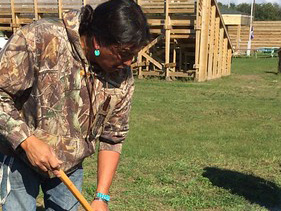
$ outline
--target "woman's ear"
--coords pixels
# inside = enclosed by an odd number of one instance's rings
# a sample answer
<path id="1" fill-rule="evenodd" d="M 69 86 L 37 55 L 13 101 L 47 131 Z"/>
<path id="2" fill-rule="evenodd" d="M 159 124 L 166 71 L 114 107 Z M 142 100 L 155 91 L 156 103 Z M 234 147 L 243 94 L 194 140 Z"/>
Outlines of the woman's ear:
<path id="1" fill-rule="evenodd" d="M 95 49 L 99 50 L 100 48 L 100 46 L 96 38 L 94 36 L 93 39 L 93 43 L 94 49 Z"/>

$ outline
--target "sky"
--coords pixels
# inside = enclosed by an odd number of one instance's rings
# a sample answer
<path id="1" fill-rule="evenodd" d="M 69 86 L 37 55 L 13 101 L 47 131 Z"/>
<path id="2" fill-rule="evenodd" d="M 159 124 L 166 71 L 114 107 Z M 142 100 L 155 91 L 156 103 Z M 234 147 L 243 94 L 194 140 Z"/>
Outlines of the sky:
<path id="1" fill-rule="evenodd" d="M 237 4 L 244 3 L 252 3 L 252 0 L 218 0 L 217 1 L 227 5 L 229 2 L 230 1 L 230 3 L 233 3 L 237 5 Z M 255 0 L 255 3 L 279 3 L 281 6 L 281 0 Z"/>

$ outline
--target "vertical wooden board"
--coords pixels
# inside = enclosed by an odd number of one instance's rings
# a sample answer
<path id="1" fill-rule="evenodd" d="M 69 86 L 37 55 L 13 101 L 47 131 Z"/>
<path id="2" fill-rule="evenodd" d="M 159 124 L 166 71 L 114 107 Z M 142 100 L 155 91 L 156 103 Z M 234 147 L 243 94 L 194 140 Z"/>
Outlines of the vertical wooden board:
<path id="1" fill-rule="evenodd" d="M 219 43 L 220 27 L 220 19 L 217 15 L 215 25 L 215 39 L 214 48 L 213 65 L 213 77 L 216 78 L 218 77 L 218 65 L 219 49 Z"/>
<path id="2" fill-rule="evenodd" d="M 138 78 L 141 79 L 143 78 L 142 72 L 142 68 L 144 67 L 140 66 L 138 68 Z M 142 54 L 140 51 L 138 54 L 137 62 L 139 65 L 142 61 Z"/>
<path id="3" fill-rule="evenodd" d="M 177 45 L 176 47 L 176 42 L 173 47 L 173 63 L 176 63 L 176 53 L 177 55 L 176 49 Z M 176 71 L 176 67 L 173 67 L 172 70 L 174 73 Z"/>
<path id="4" fill-rule="evenodd" d="M 171 0 L 166 0 L 165 3 L 165 64 L 171 63 L 170 62 L 170 42 L 171 30 L 170 32 L 171 26 L 171 22 L 169 14 L 169 1 Z M 165 73 L 166 79 L 169 79 L 169 67 L 165 68 Z"/>
<path id="5" fill-rule="evenodd" d="M 11 9 L 12 17 L 13 31 L 16 24 L 16 20 L 15 7 L 14 0 L 11 0 L 10 4 L 11 2 Z"/>
<path id="6" fill-rule="evenodd" d="M 209 46 L 209 51 L 208 68 L 208 80 L 212 79 L 214 77 L 213 68 L 213 62 L 214 52 L 215 34 L 215 30 L 216 12 L 216 8 L 213 4 L 211 7 L 211 12 L 210 29 Z"/>
<path id="7" fill-rule="evenodd" d="M 228 39 L 225 37 L 223 41 L 223 46 L 222 53 L 223 51 L 222 56 L 222 76 L 225 76 L 227 71 L 227 65 L 226 67 L 227 59 L 228 56 L 227 51 Z"/>
<path id="8" fill-rule="evenodd" d="M 182 47 L 180 47 L 179 52 L 179 62 L 178 67 L 179 65 L 179 71 L 182 71 Z"/>
<path id="9" fill-rule="evenodd" d="M 224 29 L 222 28 L 220 28 L 219 35 L 219 51 L 218 66 L 218 77 L 221 77 L 222 73 L 222 63 L 223 53 L 223 49 L 224 33 Z"/>
<path id="10" fill-rule="evenodd" d="M 197 80 L 200 81 L 198 82 L 205 81 L 207 78 L 207 70 L 208 50 L 208 38 L 210 13 L 210 9 L 211 1 L 209 0 L 203 0 L 202 4 L 202 22 L 200 43 L 200 47 L 199 66 L 199 76 Z"/>
<path id="11" fill-rule="evenodd" d="M 195 26 L 194 24 L 196 34 L 195 47 L 195 62 L 194 67 L 196 70 L 195 75 L 195 79 L 196 81 L 199 77 L 199 66 L 200 48 L 201 28 L 202 24 L 201 23 L 202 17 L 201 13 L 202 14 L 200 10 L 201 10 L 201 6 L 202 0 L 197 0 L 197 6 L 196 17 L 196 21 Z"/>
<path id="12" fill-rule="evenodd" d="M 59 7 L 58 5 L 59 13 L 59 18 L 62 19 L 62 0 L 58 0 L 58 3 Z"/>
<path id="13" fill-rule="evenodd" d="M 227 64 L 228 68 L 227 69 L 227 75 L 230 75 L 231 71 L 232 57 L 232 49 L 230 48 L 228 48 L 228 57 Z"/>
<path id="14" fill-rule="evenodd" d="M 171 63 L 170 62 L 170 39 L 171 31 L 168 29 L 166 29 L 165 32 L 165 64 Z M 165 72 L 166 70 L 165 76 L 166 74 L 166 78 L 169 77 L 169 68 L 166 68 Z"/>
<path id="15" fill-rule="evenodd" d="M 38 20 L 39 19 L 38 10 L 38 1 L 36 0 L 34 0 L 34 12 L 35 20 Z"/>

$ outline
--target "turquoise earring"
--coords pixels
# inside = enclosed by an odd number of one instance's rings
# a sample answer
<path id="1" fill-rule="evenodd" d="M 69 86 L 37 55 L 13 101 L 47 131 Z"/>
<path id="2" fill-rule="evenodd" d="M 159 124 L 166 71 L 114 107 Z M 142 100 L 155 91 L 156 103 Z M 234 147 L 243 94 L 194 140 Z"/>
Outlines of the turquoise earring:
<path id="1" fill-rule="evenodd" d="M 98 49 L 97 48 L 94 52 L 94 53 L 96 57 L 100 56 L 100 50 Z"/>

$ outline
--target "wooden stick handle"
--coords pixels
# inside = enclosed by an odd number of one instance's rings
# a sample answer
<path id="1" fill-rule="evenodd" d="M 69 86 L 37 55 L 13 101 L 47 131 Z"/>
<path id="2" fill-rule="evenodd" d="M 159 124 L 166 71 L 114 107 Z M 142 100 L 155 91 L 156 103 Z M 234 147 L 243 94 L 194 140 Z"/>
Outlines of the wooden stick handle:
<path id="1" fill-rule="evenodd" d="M 93 211 L 93 210 L 90 205 L 79 191 L 72 182 L 66 174 L 65 174 L 63 170 L 59 170 L 59 172 L 61 176 L 59 177 L 61 180 L 68 188 L 81 204 L 83 206 L 86 211 Z"/>

